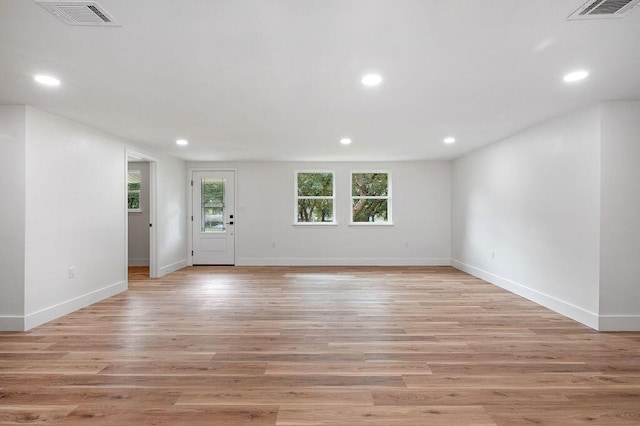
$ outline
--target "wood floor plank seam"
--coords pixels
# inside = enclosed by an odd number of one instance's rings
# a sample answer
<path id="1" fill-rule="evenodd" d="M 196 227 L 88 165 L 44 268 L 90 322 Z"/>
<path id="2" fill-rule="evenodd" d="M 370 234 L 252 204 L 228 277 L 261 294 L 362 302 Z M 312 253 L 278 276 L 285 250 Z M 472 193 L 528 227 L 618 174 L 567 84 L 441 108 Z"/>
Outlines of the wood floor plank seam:
<path id="1" fill-rule="evenodd" d="M 510 426 L 527 425 L 640 425 L 640 333 L 600 333 L 452 267 L 189 267 L 157 279 L 148 279 L 148 269 L 133 266 L 129 272 L 129 290 L 24 333 L 0 332 L 0 424 L 101 425 L 313 425 L 455 426 L 460 425 Z"/>

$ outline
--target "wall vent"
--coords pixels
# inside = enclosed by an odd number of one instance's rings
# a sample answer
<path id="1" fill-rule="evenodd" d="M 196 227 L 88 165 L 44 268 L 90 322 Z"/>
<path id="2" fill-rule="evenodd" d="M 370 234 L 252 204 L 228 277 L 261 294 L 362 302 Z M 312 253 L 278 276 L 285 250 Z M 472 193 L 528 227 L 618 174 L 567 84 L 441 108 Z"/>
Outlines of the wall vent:
<path id="1" fill-rule="evenodd" d="M 640 0 L 590 0 L 568 17 L 569 20 L 590 19 L 617 18 L 622 17 L 629 13 L 632 9 L 640 4 Z"/>
<path id="2" fill-rule="evenodd" d="M 95 1 L 87 1 L 83 0 L 71 1 L 45 0 L 34 0 L 41 6 L 53 14 L 68 25 L 93 26 L 120 26 L 106 10 Z"/>

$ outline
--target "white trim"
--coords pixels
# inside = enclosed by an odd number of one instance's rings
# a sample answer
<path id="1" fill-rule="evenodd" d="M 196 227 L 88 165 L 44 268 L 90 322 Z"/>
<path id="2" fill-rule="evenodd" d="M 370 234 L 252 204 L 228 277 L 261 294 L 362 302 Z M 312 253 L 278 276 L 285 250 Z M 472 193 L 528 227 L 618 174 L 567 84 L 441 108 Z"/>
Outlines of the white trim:
<path id="1" fill-rule="evenodd" d="M 124 236 L 123 240 L 124 244 L 124 274 L 123 279 L 128 287 L 128 251 L 129 221 L 129 217 L 127 197 L 128 195 L 127 190 L 129 159 L 130 150 L 126 147 L 124 149 L 124 184 L 123 192 L 124 206 Z M 137 158 L 141 158 L 139 156 L 135 155 L 133 155 Z"/>
<path id="2" fill-rule="evenodd" d="M 315 226 L 338 225 L 337 221 L 336 190 L 336 175 L 335 170 L 320 169 L 316 170 L 312 169 L 296 169 L 294 172 L 294 201 L 293 205 L 294 211 L 294 219 L 293 226 Z M 328 199 L 332 200 L 332 213 L 333 221 L 329 222 L 298 222 L 298 201 L 300 198 L 305 199 Z M 298 196 L 298 175 L 302 173 L 311 174 L 326 174 L 330 173 L 332 176 L 332 196 Z"/>
<path id="3" fill-rule="evenodd" d="M 599 331 L 640 331 L 640 315 L 600 315 L 599 320 Z"/>
<path id="4" fill-rule="evenodd" d="M 158 269 L 158 258 L 157 235 L 158 231 L 157 220 L 157 194 L 158 182 L 157 173 L 158 161 L 149 161 L 149 206 L 150 222 L 152 225 L 150 232 L 149 274 L 150 278 L 156 278 L 161 276 L 161 275 Z"/>
<path id="5" fill-rule="evenodd" d="M 20 332 L 25 331 L 24 324 L 24 316 L 0 316 L 0 332 Z"/>
<path id="6" fill-rule="evenodd" d="M 91 292 L 60 303 L 35 312 L 28 314 L 24 317 L 24 331 L 28 330 L 93 304 L 127 290 L 128 286 L 126 281 L 122 281 Z"/>
<path id="7" fill-rule="evenodd" d="M 365 170 L 357 169 L 355 170 L 351 170 L 349 176 L 349 198 L 350 202 L 349 207 L 349 226 L 393 226 L 392 207 L 392 174 L 390 170 L 374 169 Z M 387 199 L 387 221 L 383 222 L 353 222 L 353 201 L 356 199 Z M 387 174 L 387 196 L 373 196 L 369 197 L 363 196 L 353 196 L 353 174 Z"/>
<path id="8" fill-rule="evenodd" d="M 160 276 L 163 276 L 170 273 L 186 267 L 189 266 L 188 261 L 188 259 L 183 259 L 179 261 L 162 267 L 159 270 L 161 274 Z"/>
<path id="9" fill-rule="evenodd" d="M 239 258 L 237 262 L 238 266 L 450 266 L 450 260 L 447 258 Z"/>
<path id="10" fill-rule="evenodd" d="M 488 282 L 527 299 L 551 310 L 568 317 L 592 328 L 598 330 L 598 326 L 599 318 L 597 314 L 580 307 L 528 287 L 525 285 L 494 274 L 479 268 L 464 263 L 452 258 L 451 265 L 455 268 L 482 279 Z"/>

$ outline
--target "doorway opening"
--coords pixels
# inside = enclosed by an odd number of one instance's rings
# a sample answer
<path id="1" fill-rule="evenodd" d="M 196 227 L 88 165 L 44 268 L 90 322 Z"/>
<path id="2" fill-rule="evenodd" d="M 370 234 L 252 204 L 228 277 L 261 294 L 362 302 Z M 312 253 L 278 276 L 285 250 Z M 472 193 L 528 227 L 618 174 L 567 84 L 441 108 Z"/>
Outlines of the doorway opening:
<path id="1" fill-rule="evenodd" d="M 156 214 L 156 160 L 144 154 L 126 150 L 127 165 L 126 170 L 127 202 L 125 215 L 126 219 L 126 233 L 125 268 L 128 276 L 142 279 L 147 278 L 153 278 L 158 276 L 157 265 L 156 234 L 155 224 Z"/>

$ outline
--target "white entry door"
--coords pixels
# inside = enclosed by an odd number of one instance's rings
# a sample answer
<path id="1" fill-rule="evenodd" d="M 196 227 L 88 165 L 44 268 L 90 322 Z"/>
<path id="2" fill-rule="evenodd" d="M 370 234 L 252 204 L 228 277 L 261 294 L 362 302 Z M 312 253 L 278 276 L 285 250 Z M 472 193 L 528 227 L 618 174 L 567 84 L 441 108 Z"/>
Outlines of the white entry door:
<path id="1" fill-rule="evenodd" d="M 235 171 L 220 171 L 218 172 L 193 172 L 192 178 L 193 192 L 192 222 L 193 260 L 193 265 L 235 265 L 235 214 L 234 210 L 235 178 Z"/>

